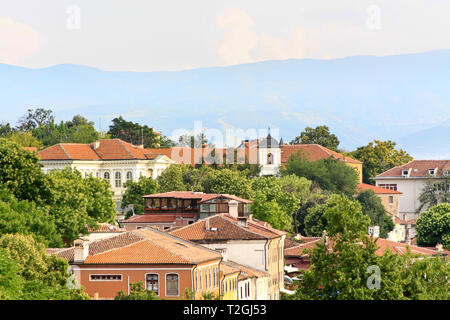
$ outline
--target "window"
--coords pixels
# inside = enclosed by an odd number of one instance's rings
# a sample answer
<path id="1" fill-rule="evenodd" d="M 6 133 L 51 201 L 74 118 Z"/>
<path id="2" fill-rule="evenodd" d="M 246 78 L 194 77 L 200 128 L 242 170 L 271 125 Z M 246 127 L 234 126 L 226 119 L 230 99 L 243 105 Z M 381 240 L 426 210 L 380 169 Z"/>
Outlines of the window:
<path id="1" fill-rule="evenodd" d="M 403 176 L 408 176 L 409 174 L 409 170 L 403 170 L 402 173 Z"/>
<path id="2" fill-rule="evenodd" d="M 98 170 L 96 173 L 96 176 L 98 179 L 100 174 Z"/>
<path id="3" fill-rule="evenodd" d="M 392 204 L 393 202 L 393 196 L 389 196 L 389 203 Z"/>
<path id="4" fill-rule="evenodd" d="M 379 184 L 378 186 L 382 188 L 388 189 L 391 190 L 397 191 L 397 184 Z"/>
<path id="5" fill-rule="evenodd" d="M 178 296 L 179 294 L 179 279 L 177 274 L 167 274 L 166 277 L 166 295 L 169 296 Z"/>
<path id="6" fill-rule="evenodd" d="M 146 277 L 146 289 L 155 292 L 158 296 L 159 292 L 159 275 L 157 274 L 147 274 Z"/>
<path id="7" fill-rule="evenodd" d="M 273 164 L 273 154 L 271 153 L 270 152 L 267 156 L 267 164 Z"/>
<path id="8" fill-rule="evenodd" d="M 428 172 L 429 175 L 433 175 L 434 177 L 435 173 L 435 170 L 433 169 L 429 169 Z"/>
<path id="9" fill-rule="evenodd" d="M 104 179 L 109 180 L 110 180 L 110 176 L 109 172 L 105 172 L 104 175 Z"/>
<path id="10" fill-rule="evenodd" d="M 116 274 L 112 275 L 104 274 L 91 274 L 90 277 L 90 281 L 122 281 L 122 275 L 118 275 Z"/>
<path id="11" fill-rule="evenodd" d="M 195 279 L 195 290 L 198 290 L 198 272 L 196 269 L 194 277 Z"/>
<path id="12" fill-rule="evenodd" d="M 131 181 L 133 177 L 133 175 L 131 171 L 129 171 L 128 173 L 127 171 L 126 179 L 127 177 L 127 181 Z"/>
<path id="13" fill-rule="evenodd" d="M 116 188 L 120 188 L 121 186 L 121 174 L 120 172 L 116 172 L 115 175 L 115 186 Z"/>

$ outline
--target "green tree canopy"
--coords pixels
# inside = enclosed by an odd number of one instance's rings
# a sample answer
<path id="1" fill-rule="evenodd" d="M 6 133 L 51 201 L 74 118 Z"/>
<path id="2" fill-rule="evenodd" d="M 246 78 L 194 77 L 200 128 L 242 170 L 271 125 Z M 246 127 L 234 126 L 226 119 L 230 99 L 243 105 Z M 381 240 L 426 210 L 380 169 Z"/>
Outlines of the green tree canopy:
<path id="1" fill-rule="evenodd" d="M 340 142 L 336 135 L 330 133 L 329 128 L 324 125 L 314 128 L 310 127 L 306 127 L 302 133 L 289 143 L 294 144 L 318 144 L 334 151 L 338 151 L 338 147 Z"/>
<path id="2" fill-rule="evenodd" d="M 304 177 L 310 180 L 317 182 L 321 189 L 330 191 L 333 193 L 339 193 L 351 196 L 355 193 L 358 182 L 358 175 L 355 169 L 336 159 L 331 159 L 331 158 L 314 161 L 310 161 L 299 152 L 290 156 L 285 168 L 282 171 L 282 175 L 290 174 L 294 174 L 300 177 Z"/>
<path id="3" fill-rule="evenodd" d="M 384 207 L 381 202 L 381 199 L 371 190 L 366 190 L 361 192 L 357 195 L 356 200 L 361 204 L 363 213 L 369 216 L 371 226 L 380 226 L 380 238 L 387 238 L 389 232 L 393 230 L 395 226 L 392 220 L 392 217 L 387 215 Z"/>
<path id="4" fill-rule="evenodd" d="M 442 244 L 446 249 L 450 250 L 450 203 L 442 203 L 432 207 L 425 212 L 421 213 L 417 221 L 416 228 L 418 244 L 424 246 L 436 246 L 436 244 Z"/>
<path id="5" fill-rule="evenodd" d="M 363 182 L 373 184 L 373 177 L 386 171 L 396 166 L 400 166 L 405 164 L 413 159 L 407 152 L 402 149 L 398 150 L 395 147 L 396 143 L 390 140 L 384 141 L 374 140 L 374 141 L 365 146 L 359 147 L 354 151 L 348 153 L 348 156 L 363 162 Z"/>
<path id="6" fill-rule="evenodd" d="M 126 295 L 123 291 L 119 291 L 114 300 L 159 300 L 157 294 L 153 291 L 145 289 L 143 282 L 139 282 L 135 283 L 130 283 L 130 294 Z"/>
<path id="7" fill-rule="evenodd" d="M 145 148 L 154 148 L 159 146 L 161 141 L 159 136 L 154 132 L 153 128 L 151 128 L 146 125 L 143 126 L 137 123 L 134 123 L 130 121 L 127 121 L 121 116 L 112 120 L 112 124 L 109 128 L 108 134 L 113 138 L 117 138 L 126 141 L 135 145 L 140 145 L 143 143 Z"/>
<path id="8" fill-rule="evenodd" d="M 47 189 L 46 180 L 39 164 L 37 155 L 22 148 L 14 142 L 8 139 L 0 138 L 0 184 L 7 188 L 19 200 L 29 200 L 38 203 L 42 203 L 43 199 L 47 197 L 48 187 Z"/>
<path id="9" fill-rule="evenodd" d="M 450 176 L 446 175 L 434 177 L 428 177 L 425 182 L 425 184 L 418 198 L 420 204 L 417 210 L 418 214 L 424 208 L 429 208 L 436 205 L 440 203 L 450 203 Z"/>
<path id="10" fill-rule="evenodd" d="M 124 186 L 126 189 L 122 197 L 121 207 L 124 208 L 131 204 L 133 205 L 133 209 L 135 214 L 140 214 L 144 213 L 144 201 L 142 197 L 144 195 L 153 194 L 159 192 L 159 186 L 155 180 L 149 177 L 140 176 L 137 182 L 131 180 L 126 182 Z"/>

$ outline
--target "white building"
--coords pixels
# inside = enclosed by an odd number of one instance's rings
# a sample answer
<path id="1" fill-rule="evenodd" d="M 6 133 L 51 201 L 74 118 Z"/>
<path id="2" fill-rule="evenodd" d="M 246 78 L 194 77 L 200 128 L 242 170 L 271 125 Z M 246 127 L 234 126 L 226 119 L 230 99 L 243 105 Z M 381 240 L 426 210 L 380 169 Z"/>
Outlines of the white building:
<path id="1" fill-rule="evenodd" d="M 401 219 L 408 220 L 417 218 L 419 214 L 417 212 L 421 204 L 418 198 L 422 192 L 428 180 L 431 179 L 438 181 L 444 176 L 450 176 L 450 160 L 414 160 L 404 165 L 395 167 L 380 174 L 375 177 L 376 185 L 383 188 L 399 191 L 403 193 L 399 200 L 399 216 Z M 421 211 L 428 210 L 425 206 Z"/>
<path id="2" fill-rule="evenodd" d="M 84 177 L 90 175 L 103 178 L 110 181 L 118 211 L 122 213 L 120 206 L 120 202 L 125 189 L 123 184 L 127 181 L 136 181 L 142 176 L 156 178 L 169 166 L 174 162 L 166 155 L 162 153 L 158 153 L 158 149 L 145 149 L 142 147 L 135 146 L 119 139 L 103 139 L 90 144 L 70 143 L 62 143 L 46 148 L 38 153 L 43 172 L 47 173 L 53 170 L 59 170 L 69 167 L 79 170 Z"/>

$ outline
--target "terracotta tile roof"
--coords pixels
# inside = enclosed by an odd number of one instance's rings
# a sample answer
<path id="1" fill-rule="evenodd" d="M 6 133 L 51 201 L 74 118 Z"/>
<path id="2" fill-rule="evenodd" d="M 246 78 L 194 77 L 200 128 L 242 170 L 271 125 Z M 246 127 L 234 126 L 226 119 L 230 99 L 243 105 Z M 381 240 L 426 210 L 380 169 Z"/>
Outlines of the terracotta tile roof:
<path id="1" fill-rule="evenodd" d="M 316 247 L 316 245 L 322 242 L 322 238 L 318 237 L 314 238 L 311 238 L 305 242 L 303 243 L 297 243 L 297 245 L 288 247 L 284 251 L 284 255 L 285 257 L 292 256 L 302 256 L 306 255 L 305 251 L 306 249 L 310 249 Z"/>
<path id="2" fill-rule="evenodd" d="M 96 229 L 94 229 L 89 226 L 87 228 L 89 233 L 109 233 L 126 232 L 126 230 L 117 226 L 106 223 L 99 223 Z"/>
<path id="3" fill-rule="evenodd" d="M 227 264 L 223 261 L 220 263 L 219 270 L 223 275 L 224 276 L 233 274 L 238 273 L 240 273 L 240 271 L 238 268 L 231 266 Z"/>
<path id="4" fill-rule="evenodd" d="M 437 169 L 436 175 L 442 175 L 448 170 L 450 170 L 450 160 L 414 160 L 402 166 L 397 166 L 386 171 L 376 176 L 377 177 L 403 177 L 402 174 L 403 170 L 410 170 L 409 177 L 428 177 L 428 170 L 433 169 Z"/>
<path id="5" fill-rule="evenodd" d="M 252 203 L 252 201 L 238 197 L 234 195 L 224 194 L 208 194 L 200 192 L 186 191 L 171 191 L 169 192 L 146 195 L 142 196 L 145 198 L 166 198 L 189 199 L 195 199 L 199 200 L 199 203 L 221 197 L 233 200 L 244 203 Z"/>
<path id="6" fill-rule="evenodd" d="M 382 255 L 386 250 L 390 250 L 393 253 L 401 255 L 405 254 L 407 251 L 407 247 L 408 245 L 404 243 L 400 243 L 392 241 L 385 239 L 379 238 L 375 240 L 378 247 L 379 247 L 376 252 L 378 255 Z M 429 256 L 436 255 L 438 252 L 436 248 L 421 247 L 414 245 L 409 245 L 412 254 L 415 254 L 423 256 Z"/>
<path id="7" fill-rule="evenodd" d="M 403 193 L 398 191 L 371 185 L 370 184 L 360 183 L 357 187 L 357 193 L 362 192 L 360 191 L 370 190 L 374 191 L 377 194 L 403 194 Z"/>
<path id="8" fill-rule="evenodd" d="M 223 261 L 222 260 L 221 265 L 223 264 L 227 266 L 232 268 L 237 269 L 243 273 L 245 273 L 245 276 L 249 278 L 258 277 L 256 278 L 269 277 L 269 273 L 244 265 L 235 262 L 230 260 L 226 260 L 228 261 Z"/>
<path id="9" fill-rule="evenodd" d="M 190 225 L 174 230 L 169 231 L 170 234 L 192 241 L 199 242 L 237 240 L 259 240 L 276 238 L 282 236 L 278 233 L 275 233 L 270 229 L 248 221 L 248 226 L 247 228 L 238 224 L 238 221 L 227 214 L 218 214 L 213 216 L 200 220 Z M 209 221 L 209 229 L 206 231 L 206 221 Z"/>
<path id="10" fill-rule="evenodd" d="M 221 255 L 214 251 L 168 234 L 151 228 L 144 228 L 142 229 L 130 231 L 113 237 L 94 241 L 89 244 L 89 254 L 84 263 L 87 264 L 197 264 L 212 260 L 221 259 Z M 67 259 L 69 262 L 73 262 L 73 256 L 74 248 L 69 248 L 56 253 L 57 256 Z"/>
<path id="11" fill-rule="evenodd" d="M 330 158 L 338 159 L 343 162 L 358 164 L 362 164 L 362 162 L 351 158 L 336 152 L 317 144 L 303 144 L 301 145 L 283 145 L 281 148 L 281 162 L 286 163 L 291 155 L 299 152 L 307 158 L 308 160 L 313 161 Z"/>
<path id="12" fill-rule="evenodd" d="M 120 139 L 102 139 L 90 144 L 66 143 L 61 143 L 47 148 L 37 153 L 41 160 L 125 160 L 130 159 L 153 160 L 162 155 L 167 155 L 167 149 L 146 149 L 135 146 Z"/>

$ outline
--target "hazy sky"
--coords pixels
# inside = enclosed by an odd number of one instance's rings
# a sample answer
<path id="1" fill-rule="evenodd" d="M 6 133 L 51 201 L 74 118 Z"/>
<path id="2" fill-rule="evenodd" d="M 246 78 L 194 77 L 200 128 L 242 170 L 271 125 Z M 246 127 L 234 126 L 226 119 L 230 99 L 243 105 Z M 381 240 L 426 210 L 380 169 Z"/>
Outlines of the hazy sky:
<path id="1" fill-rule="evenodd" d="M 0 62 L 34 68 L 66 63 L 87 65 L 109 70 L 149 71 L 158 70 L 177 70 L 202 67 L 232 65 L 274 59 L 305 58 L 327 59 L 356 55 L 386 55 L 421 52 L 442 49 L 450 49 L 450 0 L 314 0 L 271 0 L 166 0 L 162 1 L 144 0 L 0 0 Z"/>

